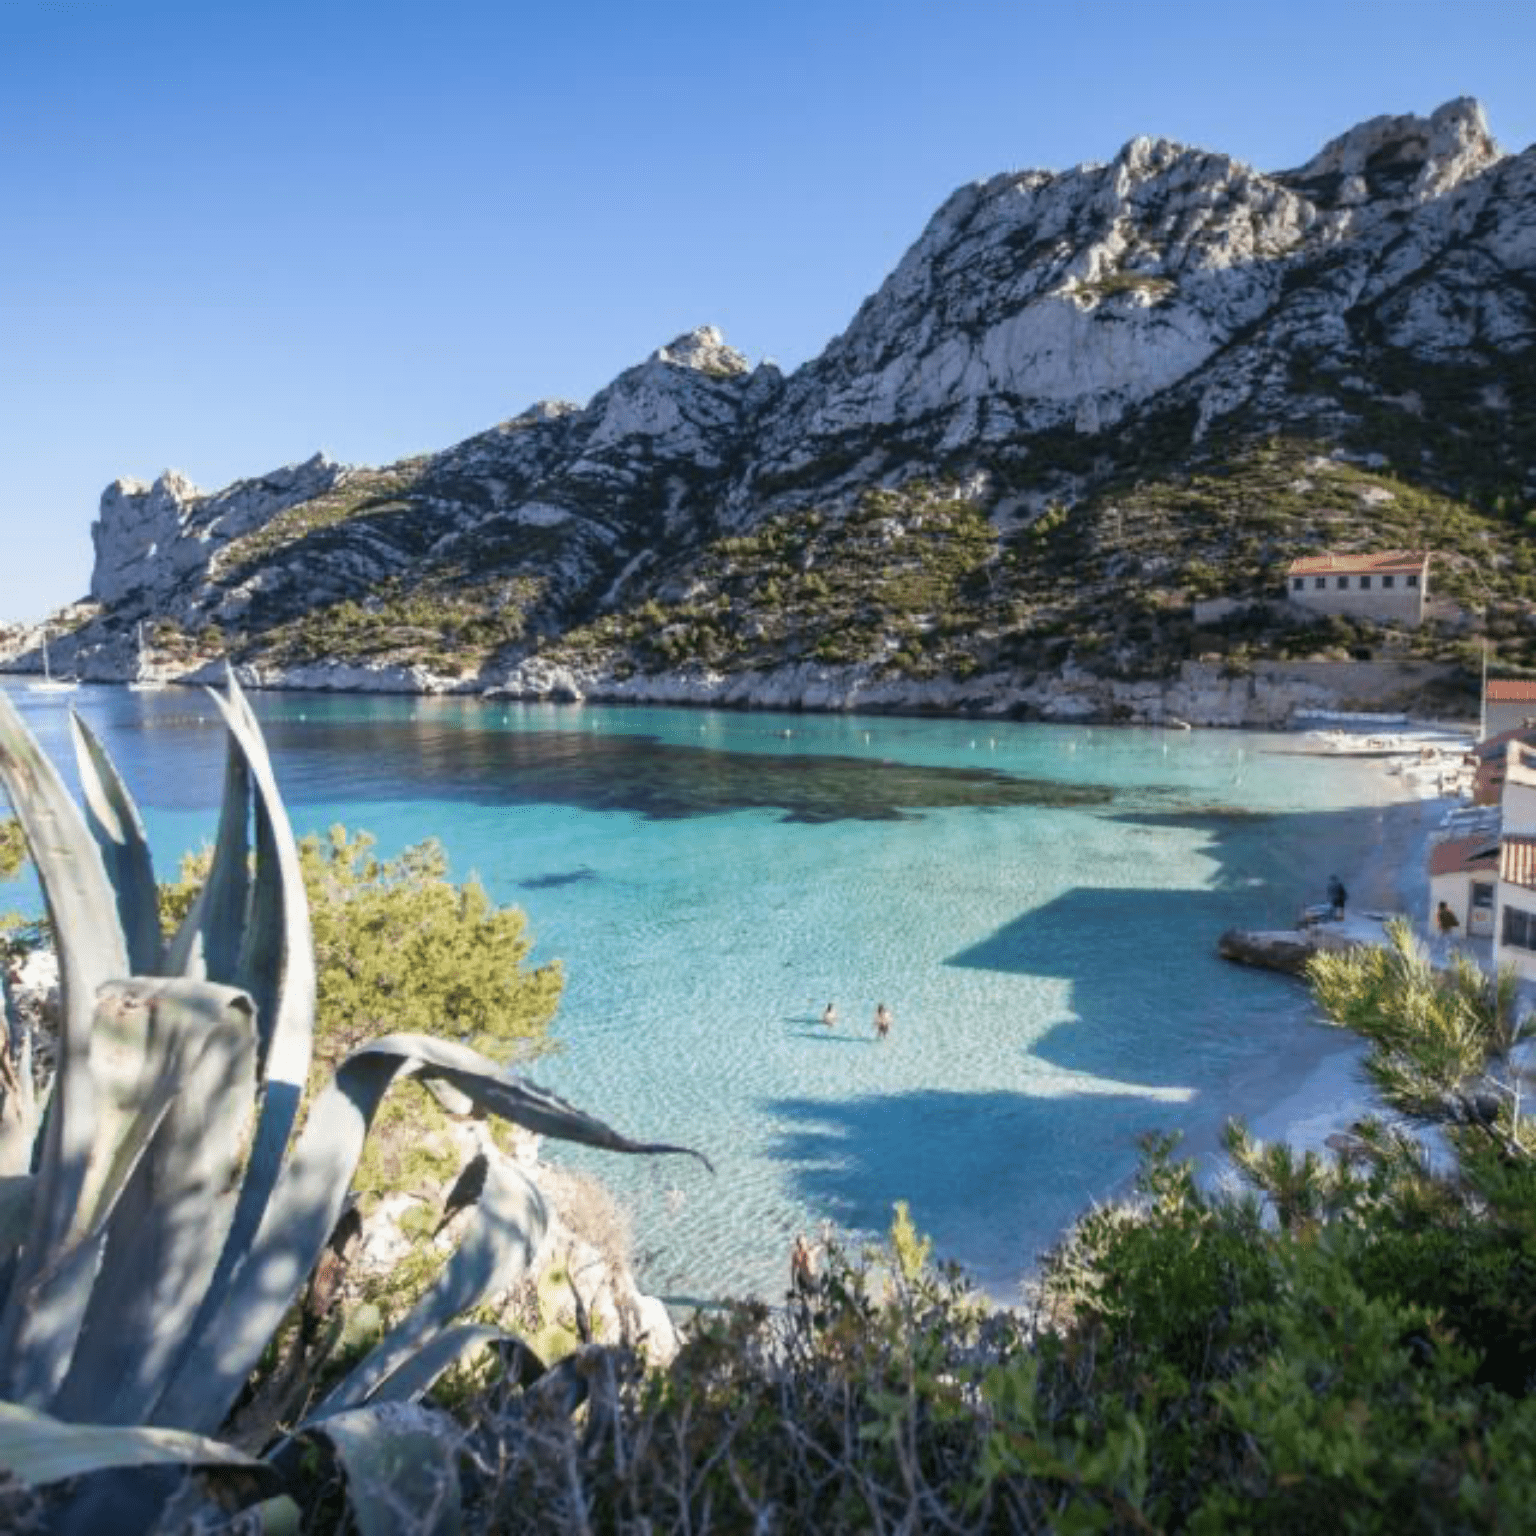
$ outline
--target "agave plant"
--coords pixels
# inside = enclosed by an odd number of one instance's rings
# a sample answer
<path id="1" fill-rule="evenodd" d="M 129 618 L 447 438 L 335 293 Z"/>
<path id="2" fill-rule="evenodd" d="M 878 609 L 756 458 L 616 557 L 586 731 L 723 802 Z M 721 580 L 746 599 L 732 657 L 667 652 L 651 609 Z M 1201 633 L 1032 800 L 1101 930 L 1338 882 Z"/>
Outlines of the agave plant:
<path id="1" fill-rule="evenodd" d="M 242 1468 L 237 1503 L 271 1493 L 271 1462 L 256 1462 L 214 1439 L 315 1266 L 342 1212 L 370 1123 L 387 1089 L 406 1076 L 422 1081 L 450 1110 L 487 1112 L 547 1135 L 627 1153 L 689 1152 L 671 1144 L 635 1142 L 465 1046 L 429 1036 L 389 1035 L 352 1052 L 302 1113 L 317 993 L 308 911 L 295 845 L 256 718 L 231 675 L 227 699 L 212 694 L 229 735 L 223 802 L 210 876 L 179 932 L 162 942 L 153 869 L 139 814 L 107 754 L 78 716 L 70 719 L 85 802 L 84 815 L 8 701 L 0 694 L 0 777 L 37 869 L 59 960 L 62 997 L 54 1076 L 41 1104 L 34 1094 L 29 1042 L 8 1002 L 0 1081 L 0 1465 L 34 1485 L 103 1467 L 178 1466 Z M 534 1257 L 548 1220 L 539 1190 L 506 1159 L 490 1165 L 458 1246 L 421 1300 L 322 1401 L 300 1431 L 320 1427 L 337 1453 L 422 1434 L 422 1424 L 403 1413 L 461 1353 L 495 1331 L 453 1320 L 515 1279 Z"/>

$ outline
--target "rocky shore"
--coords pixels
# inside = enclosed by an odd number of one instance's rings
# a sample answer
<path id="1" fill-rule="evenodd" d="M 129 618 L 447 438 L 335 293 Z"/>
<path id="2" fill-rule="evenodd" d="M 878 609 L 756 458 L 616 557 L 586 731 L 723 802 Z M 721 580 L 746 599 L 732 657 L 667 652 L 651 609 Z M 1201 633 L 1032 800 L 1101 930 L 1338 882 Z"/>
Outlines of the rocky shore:
<path id="1" fill-rule="evenodd" d="M 430 695 L 464 695 L 531 702 L 648 704 L 743 709 L 917 715 L 953 715 L 1076 723 L 1284 730 L 1308 713 L 1418 711 L 1426 698 L 1455 690 L 1457 671 L 1443 664 L 1418 661 L 1262 661 L 1241 665 L 1214 660 L 1186 660 L 1168 677 L 1127 679 L 1069 664 L 1054 672 L 997 671 L 966 677 L 910 677 L 865 664 L 838 666 L 799 661 L 764 670 L 718 671 L 692 666 L 662 673 L 633 670 L 622 657 L 588 665 L 535 655 L 509 667 L 460 676 L 423 666 L 336 660 L 288 667 L 237 662 L 236 675 L 247 689 Z M 51 644 L 55 671 L 95 683 L 127 682 L 137 676 L 138 656 L 129 638 L 113 644 L 78 644 L 67 634 Z M 42 672 L 37 630 L 16 628 L 0 639 L 0 672 Z M 189 685 L 222 684 L 226 660 L 221 655 L 153 669 L 158 680 Z"/>

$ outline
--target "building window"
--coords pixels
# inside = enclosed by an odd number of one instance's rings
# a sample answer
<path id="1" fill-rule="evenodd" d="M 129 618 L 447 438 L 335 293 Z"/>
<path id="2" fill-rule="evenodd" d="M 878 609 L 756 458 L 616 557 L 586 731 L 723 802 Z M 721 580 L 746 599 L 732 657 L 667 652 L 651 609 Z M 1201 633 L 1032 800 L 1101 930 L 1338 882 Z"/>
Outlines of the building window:
<path id="1" fill-rule="evenodd" d="M 1406 585 L 1409 587 L 1417 587 L 1419 584 L 1419 578 L 1417 573 L 1411 573 L 1406 576 Z"/>
<path id="2" fill-rule="evenodd" d="M 1536 951 L 1536 914 L 1506 905 L 1503 914 L 1503 925 L 1502 942 L 1513 946 Z"/>
<path id="3" fill-rule="evenodd" d="M 1349 578 L 1346 576 L 1340 576 L 1336 578 L 1336 585 L 1338 589 L 1347 589 L 1349 585 Z"/>
<path id="4" fill-rule="evenodd" d="M 1362 590 L 1371 588 L 1372 578 L 1368 575 L 1362 575 L 1359 579 L 1359 585 Z"/>
<path id="5" fill-rule="evenodd" d="M 1471 906 L 1475 909 L 1492 909 L 1494 902 L 1494 887 L 1492 883 L 1473 881 L 1470 886 Z"/>
<path id="6" fill-rule="evenodd" d="M 1382 584 L 1383 588 L 1391 588 L 1395 586 L 1395 576 L 1390 574 L 1386 574 L 1382 576 Z"/>
<path id="7" fill-rule="evenodd" d="M 1297 577 L 1293 579 L 1293 590 L 1299 591 L 1304 589 L 1305 581 L 1303 577 Z"/>
<path id="8" fill-rule="evenodd" d="M 1314 585 L 1315 589 L 1324 589 L 1326 586 L 1326 577 L 1319 576 L 1314 579 Z"/>

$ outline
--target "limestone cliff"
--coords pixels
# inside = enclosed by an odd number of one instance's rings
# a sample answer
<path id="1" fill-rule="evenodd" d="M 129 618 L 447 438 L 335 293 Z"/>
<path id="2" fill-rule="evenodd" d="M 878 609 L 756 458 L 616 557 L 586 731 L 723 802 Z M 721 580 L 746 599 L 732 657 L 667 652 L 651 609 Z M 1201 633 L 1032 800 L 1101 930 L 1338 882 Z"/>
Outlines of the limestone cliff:
<path id="1" fill-rule="evenodd" d="M 1376 643 L 1347 627 L 1309 634 L 1264 607 L 1293 555 L 1390 540 L 1444 550 L 1437 590 L 1462 604 L 1414 643 L 1420 656 L 1452 662 L 1456 624 L 1536 592 L 1523 518 L 1536 495 L 1536 151 L 1501 153 L 1476 102 L 1456 100 L 1429 115 L 1378 117 L 1340 134 L 1301 168 L 1265 173 L 1219 153 L 1138 137 L 1105 164 L 1006 173 L 957 190 L 840 337 L 793 375 L 749 363 L 709 326 L 664 345 L 583 405 L 548 401 L 443 452 L 379 469 L 343 468 L 320 457 L 207 496 L 170 471 L 149 487 L 120 480 L 102 497 L 91 591 L 101 613 L 55 651 L 86 676 L 119 676 L 143 660 L 125 637 L 148 618 L 161 670 L 184 675 L 228 653 L 267 683 L 535 689 L 644 693 L 711 672 L 730 680 L 815 666 L 852 667 L 866 696 L 985 674 L 1018 691 L 1075 667 L 1167 683 L 1202 654 L 1345 655 Z M 1235 596 L 1240 619 L 1208 632 L 1190 620 L 1194 601 Z"/>

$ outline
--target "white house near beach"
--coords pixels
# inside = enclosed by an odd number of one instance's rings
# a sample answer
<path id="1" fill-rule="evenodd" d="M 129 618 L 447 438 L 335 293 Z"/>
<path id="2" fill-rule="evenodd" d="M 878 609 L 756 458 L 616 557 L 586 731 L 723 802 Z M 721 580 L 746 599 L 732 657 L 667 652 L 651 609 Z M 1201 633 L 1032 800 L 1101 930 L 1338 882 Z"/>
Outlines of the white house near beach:
<path id="1" fill-rule="evenodd" d="M 1422 622 L 1427 589 L 1430 552 L 1390 551 L 1364 554 L 1328 554 L 1294 559 L 1287 569 L 1287 596 L 1291 602 L 1324 614 L 1364 618 L 1416 627 Z"/>

